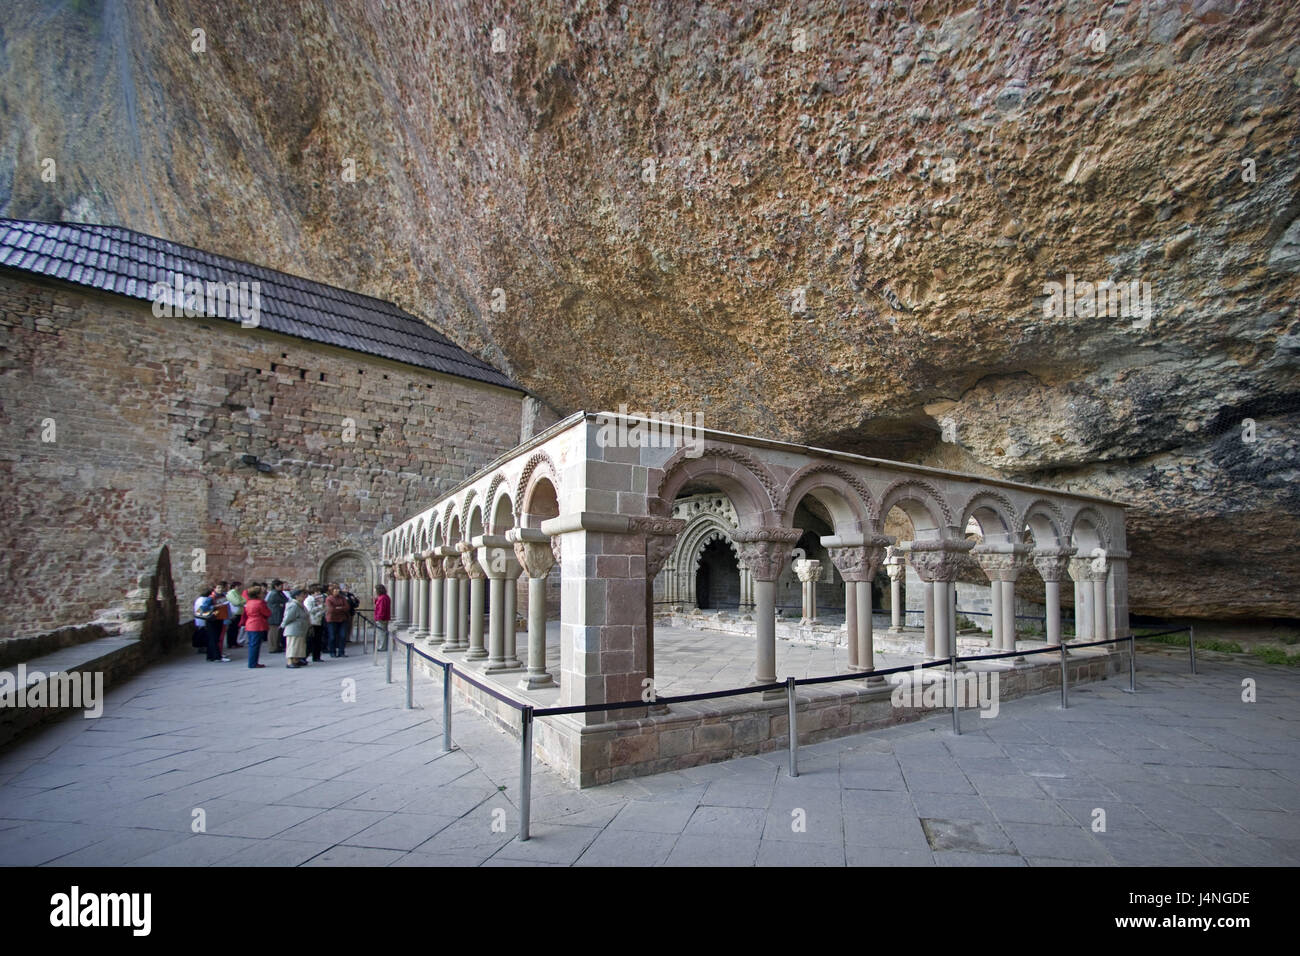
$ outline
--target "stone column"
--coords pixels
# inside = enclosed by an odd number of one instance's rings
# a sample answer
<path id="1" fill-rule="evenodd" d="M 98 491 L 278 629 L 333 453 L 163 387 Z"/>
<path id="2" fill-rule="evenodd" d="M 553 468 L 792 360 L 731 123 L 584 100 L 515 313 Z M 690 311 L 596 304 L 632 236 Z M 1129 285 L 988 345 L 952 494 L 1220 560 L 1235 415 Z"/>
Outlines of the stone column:
<path id="1" fill-rule="evenodd" d="M 836 544 L 844 538 L 823 538 L 822 543 L 828 545 L 831 558 L 846 583 L 846 607 L 850 583 L 852 588 L 854 612 L 853 633 L 850 638 L 856 645 L 856 652 L 851 655 L 850 664 L 860 670 L 875 670 L 874 656 L 873 607 L 871 584 L 885 557 L 889 538 L 882 536 L 876 536 L 857 544 Z M 883 678 L 873 676 L 867 679 L 872 683 L 883 683 Z"/>
<path id="2" fill-rule="evenodd" d="M 1034 566 L 1045 584 L 1045 622 L 1046 640 L 1049 645 L 1059 645 L 1061 641 L 1060 580 L 1066 572 L 1070 556 L 1074 554 L 1074 548 L 1048 548 L 1035 551 L 1032 558 Z"/>
<path id="3" fill-rule="evenodd" d="M 529 578 L 528 609 L 528 659 L 526 672 L 517 685 L 520 689 L 529 690 L 554 686 L 553 679 L 547 670 L 546 655 L 546 579 L 555 562 L 549 536 L 535 529 L 515 528 L 507 531 L 506 538 L 511 542 L 516 559 Z"/>
<path id="4" fill-rule="evenodd" d="M 444 626 L 445 635 L 442 650 L 449 652 L 456 652 L 465 650 L 467 646 L 460 643 L 461 631 L 461 623 L 464 617 L 460 601 L 460 586 L 464 571 L 455 547 L 442 546 L 438 552 L 443 555 L 442 560 L 445 585 L 444 606 L 445 617 Z"/>
<path id="5" fill-rule="evenodd" d="M 442 559 L 438 551 L 434 549 L 427 552 L 424 556 L 424 561 L 428 583 L 429 617 L 429 643 L 433 646 L 441 646 L 445 640 L 444 583 L 444 575 Z"/>
<path id="6" fill-rule="evenodd" d="M 802 603 L 802 614 L 800 625 L 806 625 L 815 624 L 817 619 L 816 606 L 816 583 L 821 571 L 821 564 L 820 560 L 799 559 L 792 562 L 793 570 L 801 583 Z"/>
<path id="7" fill-rule="evenodd" d="M 389 569 L 393 579 L 393 587 L 392 591 L 393 603 L 392 621 L 391 626 L 395 629 L 399 629 L 403 626 L 405 611 L 405 600 L 403 592 L 404 576 L 404 569 L 401 562 L 394 562 Z"/>
<path id="8" fill-rule="evenodd" d="M 904 614 L 902 590 L 902 585 L 905 574 L 905 560 L 902 554 L 891 547 L 886 559 L 885 568 L 890 579 L 891 591 L 891 624 L 890 631 L 896 633 L 901 632 L 904 625 Z"/>
<path id="9" fill-rule="evenodd" d="M 913 541 L 909 552 L 913 566 L 927 586 L 927 618 L 933 618 L 933 651 L 930 650 L 929 628 L 927 624 L 927 656 L 940 659 L 949 657 L 955 645 L 955 620 L 952 615 L 953 585 L 958 572 L 961 555 L 972 547 L 973 543 L 954 536 L 945 539 Z"/>
<path id="10" fill-rule="evenodd" d="M 924 603 L 923 620 L 926 659 L 933 659 L 935 655 L 936 642 L 935 635 L 935 619 L 934 615 L 935 599 L 935 588 L 934 583 L 923 578 L 924 592 Z"/>
<path id="11" fill-rule="evenodd" d="M 633 519 L 630 526 L 645 535 L 646 591 L 646 678 L 650 681 L 649 688 L 655 688 L 655 631 L 653 593 L 653 581 L 664 563 L 672 553 L 678 535 L 687 523 L 682 519 L 661 519 L 646 516 Z M 649 713 L 667 713 L 668 706 L 651 703 Z"/>
<path id="12" fill-rule="evenodd" d="M 468 620 L 468 650 L 466 656 L 466 660 L 483 660 L 489 657 L 484 640 L 485 573 L 475 558 L 475 549 L 469 542 L 461 542 L 457 547 L 468 579 L 462 586 L 462 595 L 468 590 L 469 615 Z"/>
<path id="13" fill-rule="evenodd" d="M 776 681 L 775 616 L 775 583 L 803 530 L 778 527 L 764 527 L 738 531 L 733 536 L 739 552 L 754 577 L 756 637 L 756 666 L 755 683 L 761 684 L 772 683 Z M 778 692 L 768 692 L 767 696 L 778 696 Z"/>
<path id="14" fill-rule="evenodd" d="M 1069 560 L 1068 568 L 1070 576 L 1075 583 L 1075 639 L 1079 641 L 1092 641 L 1093 627 L 1092 601 L 1093 592 L 1088 575 L 1091 558 L 1075 557 Z"/>
<path id="15" fill-rule="evenodd" d="M 422 557 L 416 557 L 411 563 L 414 612 L 411 636 L 414 641 L 425 638 L 429 635 L 428 604 L 428 591 L 427 572 Z"/>
<path id="16" fill-rule="evenodd" d="M 997 650 L 1011 651 L 1016 649 L 1015 626 L 1015 599 L 1014 584 L 1027 562 L 1028 548 L 1022 544 L 1011 542 L 986 543 L 975 548 L 973 554 L 988 577 L 992 593 L 993 620 L 991 630 L 991 647 Z"/>
<path id="17" fill-rule="evenodd" d="M 518 670 L 521 666 L 514 652 L 513 600 L 507 601 L 507 588 L 512 586 L 517 578 L 518 568 L 513 552 L 513 545 L 504 535 L 486 535 L 474 538 L 472 543 L 479 568 L 487 577 L 489 598 L 489 654 L 484 672 L 500 672 Z M 509 653 L 507 653 L 507 633 L 509 633 Z"/>
<path id="18" fill-rule="evenodd" d="M 1093 635 L 1092 640 L 1099 641 L 1107 640 L 1112 637 L 1108 610 L 1106 584 L 1109 572 L 1109 564 L 1103 555 L 1090 561 L 1087 577 L 1091 585 Z"/>
<path id="19" fill-rule="evenodd" d="M 518 656 L 516 620 L 517 612 L 518 580 L 523 569 L 512 555 L 507 562 L 504 595 L 503 619 L 505 628 L 503 654 L 508 670 L 522 670 L 524 666 Z"/>

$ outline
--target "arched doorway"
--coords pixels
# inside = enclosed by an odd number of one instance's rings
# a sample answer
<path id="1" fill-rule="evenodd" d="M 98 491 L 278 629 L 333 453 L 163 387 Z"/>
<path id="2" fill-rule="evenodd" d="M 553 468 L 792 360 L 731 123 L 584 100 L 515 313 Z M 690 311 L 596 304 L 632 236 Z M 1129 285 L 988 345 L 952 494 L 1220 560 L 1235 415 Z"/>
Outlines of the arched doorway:
<path id="1" fill-rule="evenodd" d="M 712 609 L 735 609 L 739 607 L 741 594 L 739 566 L 734 552 L 730 544 L 719 537 L 709 541 L 701 551 L 697 568 L 695 587 L 698 607 L 703 610 Z"/>
<path id="2" fill-rule="evenodd" d="M 318 581 L 323 585 L 338 583 L 355 594 L 360 602 L 360 609 L 370 612 L 373 608 L 374 586 L 378 581 L 373 564 L 366 554 L 354 549 L 344 549 L 331 554 L 321 562 Z"/>

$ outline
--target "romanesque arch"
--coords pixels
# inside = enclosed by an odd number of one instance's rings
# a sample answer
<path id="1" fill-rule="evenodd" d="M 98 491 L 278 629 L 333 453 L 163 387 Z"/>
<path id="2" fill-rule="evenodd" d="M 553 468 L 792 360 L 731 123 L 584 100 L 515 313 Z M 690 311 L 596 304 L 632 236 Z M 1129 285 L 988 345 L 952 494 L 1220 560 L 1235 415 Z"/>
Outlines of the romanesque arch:
<path id="1" fill-rule="evenodd" d="M 351 587 L 352 591 L 364 602 L 374 593 L 374 585 L 379 582 L 378 573 L 369 555 L 357 549 L 345 548 L 331 553 L 320 562 L 318 573 L 318 581 L 323 584 L 338 583 Z"/>
<path id="2" fill-rule="evenodd" d="M 878 521 L 876 531 L 883 532 L 883 524 L 890 510 L 897 506 L 909 517 L 916 531 L 936 529 L 954 524 L 951 510 L 941 494 L 931 483 L 915 478 L 894 480 L 881 497 Z"/>
<path id="3" fill-rule="evenodd" d="M 735 508 L 740 526 L 747 527 L 779 524 L 776 503 L 781 491 L 770 471 L 752 456 L 729 446 L 706 446 L 698 457 L 688 456 L 689 449 L 679 449 L 666 462 L 656 481 L 654 496 L 647 503 L 651 513 L 666 517 L 670 515 L 679 491 L 690 482 L 704 482 L 716 485 L 727 495 Z"/>
<path id="4" fill-rule="evenodd" d="M 972 517 L 979 524 L 982 537 L 997 532 L 1018 536 L 1021 529 L 1016 522 L 1016 510 L 1009 498 L 999 492 L 986 488 L 978 488 L 968 500 L 962 511 L 957 527 L 961 533 L 965 533 Z"/>
<path id="5" fill-rule="evenodd" d="M 803 467 L 790 476 L 780 493 L 777 508 L 783 513 L 785 526 L 791 526 L 795 509 L 805 496 L 812 495 L 825 507 L 832 517 L 836 533 L 869 529 L 878 519 L 874 498 L 859 477 L 840 465 L 825 463 L 813 463 Z"/>

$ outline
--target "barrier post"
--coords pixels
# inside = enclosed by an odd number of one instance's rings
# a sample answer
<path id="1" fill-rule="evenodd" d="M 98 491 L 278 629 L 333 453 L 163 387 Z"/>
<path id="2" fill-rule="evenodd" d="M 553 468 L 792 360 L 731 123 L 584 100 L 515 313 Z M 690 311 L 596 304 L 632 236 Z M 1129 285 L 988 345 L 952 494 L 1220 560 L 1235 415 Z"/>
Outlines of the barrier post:
<path id="1" fill-rule="evenodd" d="M 520 822 L 520 832 L 519 837 L 521 842 L 529 840 L 530 808 L 532 761 L 533 705 L 526 705 L 522 711 Z"/>
<path id="2" fill-rule="evenodd" d="M 789 734 L 789 761 L 788 776 L 793 777 L 798 777 L 798 741 L 797 718 L 796 682 L 794 677 L 788 677 L 786 682 L 788 710 Z"/>
<path id="3" fill-rule="evenodd" d="M 378 665 L 378 654 L 377 641 L 376 643 L 375 649 L 372 655 L 372 665 Z"/>
<path id="4" fill-rule="evenodd" d="M 950 679 L 952 699 L 952 714 L 954 735 L 961 735 L 961 730 L 959 717 L 958 696 L 956 664 L 957 659 L 955 647 L 956 641 L 954 632 L 953 639 L 953 647 L 950 654 Z"/>
<path id="5" fill-rule="evenodd" d="M 1063 638 L 1060 648 L 1061 688 L 1061 703 L 1062 709 L 1068 709 L 1068 681 L 1066 657 L 1066 646 Z"/>
<path id="6" fill-rule="evenodd" d="M 405 709 L 412 709 L 413 703 L 413 656 L 412 651 L 414 642 L 407 644 L 406 667 L 406 698 Z"/>
<path id="7" fill-rule="evenodd" d="M 392 648 L 393 642 L 391 639 L 390 641 L 387 654 L 386 667 L 386 683 L 391 684 L 392 682 Z"/>
<path id="8" fill-rule="evenodd" d="M 452 732 L 452 675 L 454 664 L 448 660 L 443 667 L 444 672 L 443 689 L 443 715 L 444 723 L 443 748 L 444 752 L 449 752 L 453 749 Z"/>
<path id="9" fill-rule="evenodd" d="M 1197 672 L 1196 667 L 1196 660 L 1194 640 L 1194 626 L 1188 625 L 1189 637 L 1189 649 L 1190 671 L 1194 676 Z"/>
<path id="10" fill-rule="evenodd" d="M 1135 639 L 1131 630 L 1129 637 L 1130 663 L 1130 686 L 1127 692 L 1132 693 L 1136 693 L 1135 678 Z"/>

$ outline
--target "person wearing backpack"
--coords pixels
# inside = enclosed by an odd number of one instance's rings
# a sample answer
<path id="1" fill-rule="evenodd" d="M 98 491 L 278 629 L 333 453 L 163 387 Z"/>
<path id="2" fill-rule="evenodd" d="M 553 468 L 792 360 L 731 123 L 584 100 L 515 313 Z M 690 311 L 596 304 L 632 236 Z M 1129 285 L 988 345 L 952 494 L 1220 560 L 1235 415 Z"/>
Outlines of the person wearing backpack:
<path id="1" fill-rule="evenodd" d="M 217 590 L 215 586 L 208 586 L 195 602 L 194 609 L 196 635 L 202 630 L 205 637 L 208 662 L 229 662 L 230 659 L 222 655 L 220 644 L 222 623 L 216 618 L 217 608 L 214 598 Z"/>

